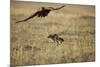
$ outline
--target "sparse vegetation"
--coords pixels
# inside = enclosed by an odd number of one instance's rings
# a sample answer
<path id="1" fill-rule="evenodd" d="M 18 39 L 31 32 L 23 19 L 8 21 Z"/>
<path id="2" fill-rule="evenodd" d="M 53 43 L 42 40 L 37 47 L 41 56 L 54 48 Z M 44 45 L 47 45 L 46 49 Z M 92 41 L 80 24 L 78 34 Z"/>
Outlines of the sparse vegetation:
<path id="1" fill-rule="evenodd" d="M 81 62 L 94 61 L 95 59 L 95 8 L 94 6 L 90 6 L 72 5 L 68 5 L 60 10 L 56 11 L 51 11 L 49 15 L 47 17 L 43 18 L 34 17 L 34 18 L 29 20 L 25 22 L 19 23 L 18 24 L 15 22 L 25 18 L 36 12 L 37 9 L 42 6 L 49 7 L 55 7 L 61 6 L 61 4 L 57 4 L 41 3 L 23 2 L 19 2 L 17 1 L 16 3 L 15 1 L 11 7 L 11 65 L 30 65 L 45 64 L 49 64 L 64 63 Z M 54 34 L 56 33 L 64 38 L 64 42 L 60 45 L 58 46 L 53 42 L 46 37 L 50 34 Z"/>

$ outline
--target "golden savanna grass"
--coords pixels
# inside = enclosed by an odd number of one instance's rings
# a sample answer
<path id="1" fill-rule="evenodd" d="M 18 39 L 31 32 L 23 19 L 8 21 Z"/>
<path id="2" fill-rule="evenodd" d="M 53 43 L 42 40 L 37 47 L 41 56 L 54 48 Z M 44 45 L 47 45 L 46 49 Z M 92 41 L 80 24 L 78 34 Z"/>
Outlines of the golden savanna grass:
<path id="1" fill-rule="evenodd" d="M 65 63 L 82 62 L 86 62 L 95 61 L 95 6 L 88 5 L 73 5 L 65 4 L 67 5 L 63 8 L 59 10 L 51 11 L 49 15 L 47 17 L 43 18 L 35 17 L 25 22 L 17 23 L 15 22 L 26 18 L 37 11 L 41 6 L 48 7 L 54 7 L 56 8 L 62 6 L 63 4 L 44 3 L 30 2 L 20 2 L 16 1 L 18 2 L 13 2 L 11 5 L 11 65 L 25 65 L 50 64 Z M 46 37 L 50 34 L 55 34 L 55 33 L 64 38 L 64 42 L 62 44 L 58 45 L 51 40 Z"/>

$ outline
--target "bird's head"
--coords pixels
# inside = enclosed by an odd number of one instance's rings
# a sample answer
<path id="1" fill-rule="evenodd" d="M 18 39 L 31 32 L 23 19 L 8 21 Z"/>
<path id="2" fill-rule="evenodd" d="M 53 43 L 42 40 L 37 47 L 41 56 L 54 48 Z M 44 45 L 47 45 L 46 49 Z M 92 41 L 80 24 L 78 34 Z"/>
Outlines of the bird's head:
<path id="1" fill-rule="evenodd" d="M 41 7 L 42 10 L 45 10 L 45 7 Z"/>

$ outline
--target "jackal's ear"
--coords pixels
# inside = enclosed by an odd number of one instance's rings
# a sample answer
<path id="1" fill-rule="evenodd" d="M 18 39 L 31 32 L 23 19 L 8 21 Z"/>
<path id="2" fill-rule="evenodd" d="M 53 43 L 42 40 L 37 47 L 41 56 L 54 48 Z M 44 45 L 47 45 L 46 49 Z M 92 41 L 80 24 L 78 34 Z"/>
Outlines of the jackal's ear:
<path id="1" fill-rule="evenodd" d="M 54 36 L 58 36 L 58 34 L 54 34 Z"/>

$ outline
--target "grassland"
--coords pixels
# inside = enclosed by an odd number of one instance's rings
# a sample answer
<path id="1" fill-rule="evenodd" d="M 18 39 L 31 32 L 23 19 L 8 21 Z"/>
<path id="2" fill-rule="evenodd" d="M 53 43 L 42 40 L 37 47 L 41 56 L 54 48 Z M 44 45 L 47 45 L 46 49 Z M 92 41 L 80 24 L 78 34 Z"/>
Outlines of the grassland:
<path id="1" fill-rule="evenodd" d="M 50 7 L 55 7 L 55 8 L 62 5 L 63 4 L 59 4 L 41 3 L 23 2 L 13 2 L 13 4 L 11 4 L 11 65 L 27 65 L 52 64 L 65 63 L 82 62 L 95 61 L 95 7 L 93 6 L 72 5 L 70 5 L 66 4 L 66 7 L 56 11 L 51 11 L 49 15 L 47 17 L 43 18 L 35 17 L 25 22 L 19 23 L 15 23 L 15 22 L 23 19 L 29 16 L 37 11 L 41 6 Z M 46 37 L 50 34 L 54 34 L 55 33 L 59 34 L 59 36 L 63 37 L 65 41 L 60 45 L 59 46 L 51 40 Z"/>

